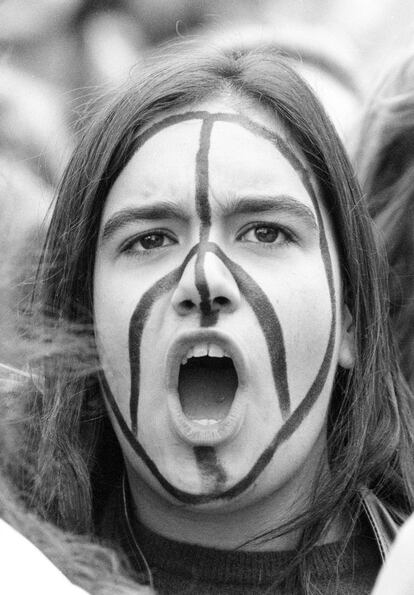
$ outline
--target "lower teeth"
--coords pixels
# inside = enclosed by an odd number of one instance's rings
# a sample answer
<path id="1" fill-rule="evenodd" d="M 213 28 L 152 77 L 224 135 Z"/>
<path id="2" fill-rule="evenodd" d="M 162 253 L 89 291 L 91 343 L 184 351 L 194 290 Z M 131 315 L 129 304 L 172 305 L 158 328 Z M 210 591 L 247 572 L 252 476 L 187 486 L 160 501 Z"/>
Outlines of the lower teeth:
<path id="1" fill-rule="evenodd" d="M 204 426 L 211 425 L 217 423 L 217 420 L 215 419 L 196 419 L 198 420 L 193 420 L 195 421 L 199 424 Z"/>

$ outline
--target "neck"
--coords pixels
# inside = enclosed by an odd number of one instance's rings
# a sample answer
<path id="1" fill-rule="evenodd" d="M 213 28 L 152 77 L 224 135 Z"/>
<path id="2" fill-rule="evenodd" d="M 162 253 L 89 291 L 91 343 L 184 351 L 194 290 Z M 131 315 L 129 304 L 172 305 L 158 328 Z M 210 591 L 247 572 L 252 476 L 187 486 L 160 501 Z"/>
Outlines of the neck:
<path id="1" fill-rule="evenodd" d="M 219 508 L 209 510 L 189 507 L 171 501 L 152 488 L 127 465 L 128 476 L 135 512 L 141 522 L 153 531 L 172 540 L 219 549 L 239 549 L 248 551 L 289 550 L 296 548 L 300 535 L 300 531 L 294 531 L 268 539 L 259 539 L 263 536 L 295 518 L 309 508 L 310 494 L 304 490 L 304 486 L 312 486 L 316 475 L 316 469 L 307 461 L 305 466 L 285 485 L 271 494 L 242 506 L 239 502 L 231 504 L 225 503 Z M 342 518 L 332 522 L 329 529 L 320 543 L 329 543 L 340 539 L 344 532 L 345 524 Z"/>

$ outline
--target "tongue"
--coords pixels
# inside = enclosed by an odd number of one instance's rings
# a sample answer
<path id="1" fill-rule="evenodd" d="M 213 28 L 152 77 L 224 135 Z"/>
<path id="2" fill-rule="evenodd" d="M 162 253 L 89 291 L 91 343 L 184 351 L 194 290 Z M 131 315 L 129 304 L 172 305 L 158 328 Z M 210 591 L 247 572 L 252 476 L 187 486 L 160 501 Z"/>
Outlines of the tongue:
<path id="1" fill-rule="evenodd" d="M 217 421 L 225 418 L 230 410 L 238 384 L 237 375 L 232 360 L 228 358 L 203 357 L 201 358 L 192 358 L 184 365 L 180 367 L 178 391 L 183 412 L 188 418 L 201 421 L 205 423 L 209 421 Z"/>

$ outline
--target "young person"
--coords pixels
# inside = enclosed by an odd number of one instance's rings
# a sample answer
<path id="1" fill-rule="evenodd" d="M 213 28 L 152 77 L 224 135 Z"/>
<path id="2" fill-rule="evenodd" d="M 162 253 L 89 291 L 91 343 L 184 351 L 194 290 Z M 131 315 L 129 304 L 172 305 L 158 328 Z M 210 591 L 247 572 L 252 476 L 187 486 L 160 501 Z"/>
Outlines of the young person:
<path id="1" fill-rule="evenodd" d="M 413 509 L 412 429 L 409 420 L 411 403 L 400 377 L 388 331 L 377 253 L 357 184 L 337 136 L 314 95 L 277 53 L 268 49 L 230 50 L 188 44 L 165 50 L 152 59 L 136 81 L 97 116 L 81 140 L 62 181 L 43 256 L 37 291 L 52 351 L 36 363 L 36 388 L 27 391 L 26 457 L 35 471 L 24 480 L 32 505 L 47 518 L 68 529 L 97 534 L 127 555 L 140 581 L 150 577 L 159 593 L 369 593 L 394 532 L 396 520 Z"/>

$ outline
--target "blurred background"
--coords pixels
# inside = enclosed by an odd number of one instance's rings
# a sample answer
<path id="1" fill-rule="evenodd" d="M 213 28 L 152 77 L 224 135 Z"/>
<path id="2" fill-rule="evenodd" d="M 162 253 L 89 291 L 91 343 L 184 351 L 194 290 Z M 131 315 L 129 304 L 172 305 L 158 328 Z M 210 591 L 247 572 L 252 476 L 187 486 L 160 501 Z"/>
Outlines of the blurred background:
<path id="1" fill-rule="evenodd" d="M 115 86 L 123 82 L 148 49 L 170 39 L 208 32 L 212 39 L 224 41 L 232 35 L 245 36 L 248 29 L 256 40 L 262 36 L 296 53 L 303 62 L 301 52 L 307 55 L 321 53 L 348 76 L 348 91 L 358 91 L 360 101 L 387 61 L 410 44 L 414 30 L 414 3 L 409 0 L 103 0 L 0 0 L 0 150 L 2 156 L 17 157 L 42 180 L 45 194 L 56 184 L 73 143 L 73 135 L 85 117 L 89 100 L 101 93 L 103 88 Z"/>
<path id="2" fill-rule="evenodd" d="M 14 351 L 7 335 L 15 336 L 15 312 L 26 307 L 38 252 L 47 224 L 49 207 L 60 176 L 73 146 L 78 131 L 88 119 L 88 105 L 106 91 L 125 82 L 132 71 L 135 75 L 143 57 L 148 50 L 168 40 L 202 34 L 207 42 L 225 45 L 271 43 L 286 53 L 319 95 L 346 143 L 352 144 L 354 126 L 366 98 L 386 65 L 411 45 L 414 31 L 414 1 L 405 0 L 0 0 L 0 248 L 2 256 L 0 291 L 0 327 L 4 336 L 0 346 L 0 361 L 18 364 L 20 346 Z"/>

